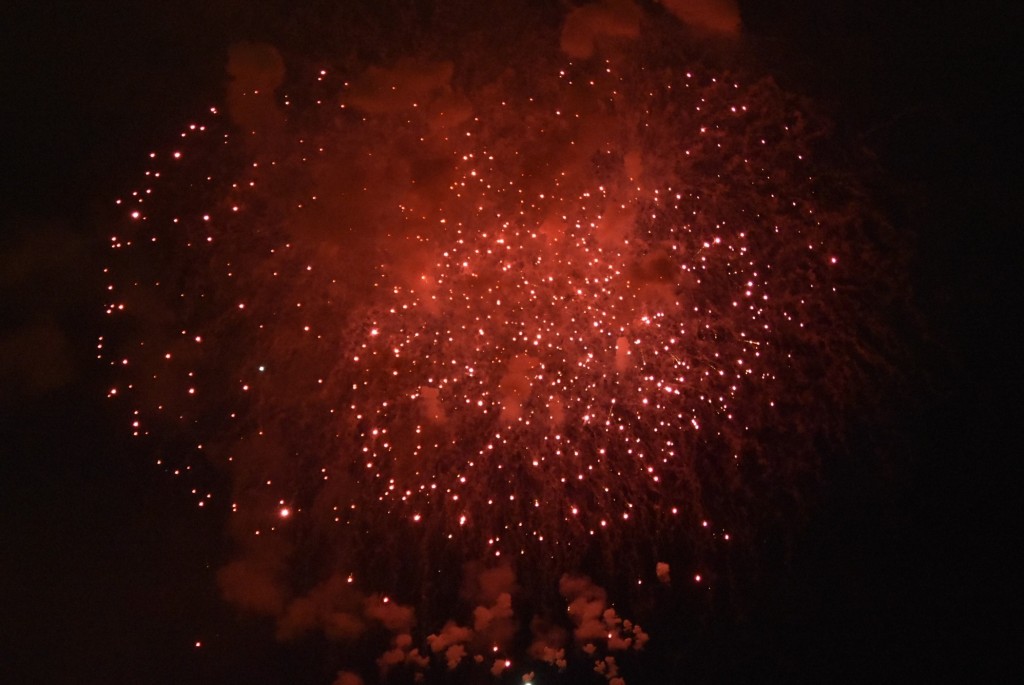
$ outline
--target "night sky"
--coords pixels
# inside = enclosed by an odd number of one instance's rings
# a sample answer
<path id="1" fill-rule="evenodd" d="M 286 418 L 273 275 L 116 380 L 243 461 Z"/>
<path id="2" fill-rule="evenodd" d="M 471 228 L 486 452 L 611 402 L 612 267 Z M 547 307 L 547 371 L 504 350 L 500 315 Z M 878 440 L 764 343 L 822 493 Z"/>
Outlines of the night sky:
<path id="1" fill-rule="evenodd" d="M 877 159 L 884 209 L 908 246 L 915 319 L 888 322 L 909 341 L 904 364 L 874 409 L 850 418 L 850 446 L 824 454 L 822 484 L 791 542 L 767 556 L 744 609 L 666 623 L 637 682 L 881 682 L 1002 679 L 1020 671 L 1019 565 L 1011 560 L 1019 546 L 1019 340 L 1014 309 L 1024 188 L 1021 183 L 1019 45 L 1024 36 L 1019 3 L 842 2 L 741 2 L 745 50 L 790 91 L 806 94 L 835 122 L 837 138 Z M 149 150 L 166 144 L 189 118 L 223 99 L 228 46 L 239 40 L 295 41 L 295 26 L 276 2 L 6 3 L 0 11 L 0 131 L 0 555 L 0 683 L 330 683 L 349 655 L 323 641 L 277 644 L 268 623 L 238 614 L 220 599 L 214 573 L 230 557 L 221 512 L 199 510 L 185 486 L 166 477 L 135 445 L 104 397 L 107 371 L 94 360 L 95 338 L 102 332 L 102 262 L 115 199 L 137 180 Z"/>

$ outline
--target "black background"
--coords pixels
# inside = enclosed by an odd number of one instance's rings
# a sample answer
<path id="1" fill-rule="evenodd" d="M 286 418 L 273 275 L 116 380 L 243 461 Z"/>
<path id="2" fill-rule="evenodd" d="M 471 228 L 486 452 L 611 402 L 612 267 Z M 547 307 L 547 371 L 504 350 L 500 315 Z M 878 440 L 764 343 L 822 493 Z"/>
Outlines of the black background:
<path id="1" fill-rule="evenodd" d="M 1020 674 L 1019 551 L 1019 329 L 1014 311 L 1023 197 L 1019 130 L 1024 124 L 1017 46 L 1024 39 L 1019 2 L 926 3 L 777 1 L 742 3 L 748 46 L 785 87 L 810 95 L 835 118 L 841 138 L 873 149 L 895 186 L 893 221 L 912 243 L 911 281 L 926 333 L 914 343 L 904 402 L 857 428 L 854 450 L 827 463 L 821 500 L 787 559 L 771 570 L 761 598 L 743 618 L 711 622 L 701 636 L 660 648 L 650 678 L 662 682 L 827 682 L 975 680 Z M 315 645 L 281 647 L 268 640 L 262 623 L 237 618 L 217 597 L 213 573 L 227 552 L 218 515 L 196 509 L 187 492 L 139 456 L 103 401 L 103 373 L 92 357 L 102 304 L 100 272 L 110 201 L 137 180 L 149 148 L 170 140 L 186 120 L 220 99 L 227 46 L 250 30 L 233 22 L 244 2 L 66 3 L 47 0 L 0 8 L 0 253 L 3 257 L 0 333 L 9 337 L 33 322 L 50 321 L 67 366 L 52 383 L 26 382 L 23 367 L 52 362 L 43 352 L 20 360 L 8 345 L 0 353 L 0 491 L 0 681 L 7 683 L 330 682 L 333 660 Z"/>

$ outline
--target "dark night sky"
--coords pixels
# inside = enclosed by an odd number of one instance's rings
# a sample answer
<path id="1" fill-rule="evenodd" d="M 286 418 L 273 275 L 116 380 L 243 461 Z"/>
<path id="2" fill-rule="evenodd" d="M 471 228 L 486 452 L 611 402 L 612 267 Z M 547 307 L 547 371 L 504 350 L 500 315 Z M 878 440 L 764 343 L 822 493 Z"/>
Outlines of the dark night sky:
<path id="1" fill-rule="evenodd" d="M 782 84 L 825 104 L 844 138 L 873 148 L 892 183 L 893 221 L 912 237 L 912 282 L 928 334 L 914 345 L 905 396 L 881 418 L 864 419 L 850 455 L 827 463 L 821 501 L 787 560 L 770 563 L 763 595 L 742 619 L 711 620 L 699 636 L 652 659 L 652 671 L 675 664 L 695 682 L 977 680 L 1020 671 L 1019 569 L 1010 560 L 1020 543 L 1016 428 L 1020 427 L 1018 345 L 1011 311 L 1017 288 L 1010 278 L 1024 207 L 1019 126 L 1024 121 L 1016 46 L 1024 40 L 1021 5 L 1012 2 L 936 3 L 774 1 L 742 4 L 749 42 Z M 243 2 L 80 3 L 45 0 L 0 8 L 0 132 L 0 647 L 0 683 L 330 682 L 332 662 L 317 646 L 276 647 L 258 622 L 239 619 L 218 600 L 212 572 L 227 554 L 217 514 L 196 510 L 189 496 L 135 452 L 102 399 L 103 376 L 91 354 L 101 317 L 100 263 L 110 200 L 136 180 L 147 151 L 169 140 L 184 120 L 219 99 L 227 45 L 258 30 L 232 22 Z"/>

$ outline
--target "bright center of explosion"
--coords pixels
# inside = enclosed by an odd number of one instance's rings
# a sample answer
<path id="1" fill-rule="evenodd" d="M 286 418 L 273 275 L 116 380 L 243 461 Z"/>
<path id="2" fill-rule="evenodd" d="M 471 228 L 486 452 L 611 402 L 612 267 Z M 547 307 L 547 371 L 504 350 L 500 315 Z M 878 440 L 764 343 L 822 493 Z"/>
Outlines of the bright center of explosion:
<path id="1" fill-rule="evenodd" d="M 573 12 L 558 43 L 519 53 L 511 63 L 460 56 L 404 58 L 339 74 L 318 68 L 285 84 L 282 60 L 269 46 L 241 45 L 232 52 L 227 108 L 184 130 L 182 147 L 154 155 L 145 186 L 123 201 L 129 225 L 115 238 L 108 314 L 123 320 L 99 346 L 119 378 L 109 393 L 130 403 L 133 433 L 160 436 L 160 460 L 177 475 L 211 464 L 231 478 L 230 525 L 241 553 L 219 574 L 226 598 L 249 610 L 275 617 L 281 639 L 320 629 L 333 639 L 356 640 L 382 630 L 389 648 L 378 659 L 381 669 L 484 668 L 499 676 L 525 659 L 553 670 L 565 669 L 575 646 L 608 681 L 622 680 L 613 653 L 642 648 L 648 636 L 617 613 L 585 572 L 615 586 L 668 585 L 672 566 L 699 584 L 713 582 L 716 550 L 751 539 L 759 519 L 785 515 L 783 500 L 815 472 L 814 436 L 827 432 L 862 363 L 858 313 L 856 214 L 843 186 L 815 177 L 811 142 L 821 131 L 768 79 L 747 86 L 670 55 L 677 28 L 645 21 L 631 3 L 600 3 Z M 196 487 L 200 507 L 217 499 Z M 569 612 L 546 605 L 560 594 Z"/>

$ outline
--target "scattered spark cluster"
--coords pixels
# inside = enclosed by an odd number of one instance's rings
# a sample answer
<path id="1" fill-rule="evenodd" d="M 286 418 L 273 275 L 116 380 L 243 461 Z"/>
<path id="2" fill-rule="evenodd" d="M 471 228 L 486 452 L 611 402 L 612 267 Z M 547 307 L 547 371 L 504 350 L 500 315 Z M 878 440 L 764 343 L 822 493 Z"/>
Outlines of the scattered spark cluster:
<path id="1" fill-rule="evenodd" d="M 314 547 L 320 564 L 371 591 L 399 593 L 455 560 L 518 560 L 519 567 L 574 571 L 588 553 L 641 560 L 621 573 L 655 581 L 655 562 L 686 549 L 687 576 L 699 585 L 714 577 L 701 547 L 742 544 L 779 492 L 790 493 L 816 467 L 812 436 L 828 422 L 855 364 L 856 252 L 845 207 L 822 197 L 812 155 L 813 122 L 768 80 L 746 85 L 699 68 L 650 68 L 631 56 L 612 59 L 532 58 L 528 72 L 500 72 L 484 85 L 460 81 L 461 62 L 408 63 L 337 77 L 324 70 L 277 94 L 244 92 L 262 120 L 217 110 L 182 132 L 180 146 L 153 155 L 143 186 L 119 202 L 125 221 L 112 239 L 108 310 L 112 333 L 100 340 L 100 357 L 116 369 L 109 394 L 129 406 L 132 434 L 159 438 L 162 464 L 176 473 L 217 468 L 231 475 L 231 494 L 196 487 L 197 505 L 207 507 L 223 496 L 244 555 L 283 538 L 291 555 Z"/>

